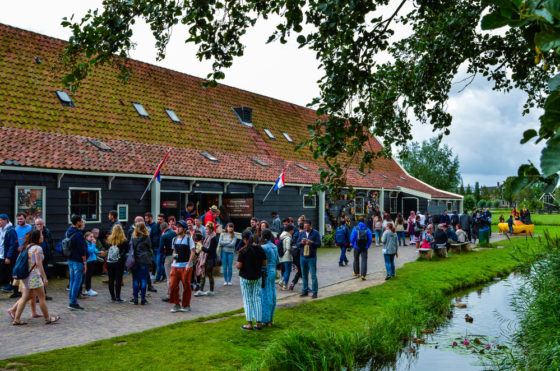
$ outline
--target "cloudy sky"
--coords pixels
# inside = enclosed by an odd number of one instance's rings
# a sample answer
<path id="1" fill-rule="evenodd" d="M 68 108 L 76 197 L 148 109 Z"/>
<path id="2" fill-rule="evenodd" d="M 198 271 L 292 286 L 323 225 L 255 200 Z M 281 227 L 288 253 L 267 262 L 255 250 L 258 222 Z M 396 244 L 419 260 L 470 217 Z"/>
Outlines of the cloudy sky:
<path id="1" fill-rule="evenodd" d="M 468 87 L 461 91 L 463 84 L 457 83 L 448 106 L 454 120 L 450 135 L 443 140 L 459 156 L 461 171 L 465 185 L 478 181 L 483 185 L 493 185 L 516 173 L 519 164 L 531 160 L 538 164 L 541 146 L 531 144 L 519 145 L 524 130 L 538 127 L 538 111 L 526 116 L 521 115 L 524 93 L 516 91 L 505 94 L 492 91 L 489 84 L 482 78 L 477 78 Z M 312 51 L 297 48 L 296 43 L 292 41 L 285 45 L 279 43 L 265 44 L 266 40 L 273 30 L 276 23 L 262 21 L 244 37 L 245 55 L 234 62 L 234 66 L 226 72 L 225 84 L 301 105 L 305 105 L 318 95 L 317 80 L 322 76 Z M 62 39 L 68 39 L 70 33 L 59 25 L 62 17 L 74 14 L 79 18 L 89 9 L 99 8 L 101 1 L 88 0 L 72 1 L 65 0 L 49 1 L 32 0 L 4 3 L 0 15 L 0 22 Z M 131 56 L 136 59 L 204 78 L 210 70 L 210 63 L 200 63 L 195 56 L 195 47 L 184 44 L 185 29 L 175 28 L 169 45 L 166 58 L 160 62 L 156 61 L 154 41 L 149 29 L 143 22 L 137 22 L 134 31 L 134 40 L 137 45 Z M 423 140 L 434 136 L 430 126 L 417 125 L 413 128 L 414 140 Z M 458 76 L 457 81 L 461 80 L 463 76 Z"/>

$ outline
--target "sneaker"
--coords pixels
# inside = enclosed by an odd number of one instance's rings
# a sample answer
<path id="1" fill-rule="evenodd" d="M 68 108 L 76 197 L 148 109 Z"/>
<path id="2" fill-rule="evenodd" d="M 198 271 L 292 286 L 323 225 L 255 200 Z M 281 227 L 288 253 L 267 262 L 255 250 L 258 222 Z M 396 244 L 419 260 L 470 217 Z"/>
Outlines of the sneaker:
<path id="1" fill-rule="evenodd" d="M 68 285 L 66 288 L 66 291 L 70 291 L 70 289 Z"/>
<path id="2" fill-rule="evenodd" d="M 71 310 L 83 310 L 85 309 L 78 304 L 71 304 L 67 307 Z"/>
<path id="3" fill-rule="evenodd" d="M 153 287 L 149 287 L 148 290 L 150 292 L 155 292 L 153 293 L 158 292 L 156 291 L 158 290 Z"/>
<path id="4" fill-rule="evenodd" d="M 313 299 L 314 299 L 318 298 L 318 294 L 317 293 L 313 293 L 312 298 Z"/>
<path id="5" fill-rule="evenodd" d="M 147 300 L 143 299 L 145 300 L 142 300 L 140 304 L 143 305 L 144 305 L 148 304 Z"/>
<path id="6" fill-rule="evenodd" d="M 228 282 L 224 282 L 223 286 L 228 286 Z"/>
<path id="7" fill-rule="evenodd" d="M 53 298 L 49 296 L 45 296 L 45 300 L 49 301 L 53 300 Z"/>
<path id="8" fill-rule="evenodd" d="M 289 290 L 292 291 L 294 290 L 294 286 L 295 286 L 292 282 L 289 287 Z"/>
<path id="9" fill-rule="evenodd" d="M 125 301 L 125 300 L 118 298 L 120 299 L 116 299 L 116 302 L 119 303 L 124 303 Z"/>
<path id="10" fill-rule="evenodd" d="M 207 295 L 206 294 L 206 293 L 199 290 L 200 291 L 198 291 L 193 295 L 197 297 L 198 297 Z"/>
<path id="11" fill-rule="evenodd" d="M 363 275 L 362 274 L 361 278 L 364 282 L 366 279 L 367 278 Z"/>
<path id="12" fill-rule="evenodd" d="M 190 312 L 191 310 L 189 306 L 187 306 L 182 308 L 179 310 L 182 312 Z"/>
<path id="13" fill-rule="evenodd" d="M 205 293 L 205 295 L 212 296 L 216 295 L 215 294 L 215 292 L 213 291 L 209 291 Z"/>
<path id="14" fill-rule="evenodd" d="M 233 283 L 232 282 L 228 282 L 229 287 L 230 286 L 233 286 Z"/>
<path id="15" fill-rule="evenodd" d="M 360 275 L 357 273 L 353 273 L 353 277 L 357 277 Z"/>
<path id="16" fill-rule="evenodd" d="M 302 292 L 300 296 L 300 297 L 304 297 L 308 296 L 308 291 L 304 291 L 306 292 Z"/>
<path id="17" fill-rule="evenodd" d="M 282 285 L 281 288 L 282 291 L 284 291 L 288 290 L 288 286 L 286 285 Z"/>
<path id="18" fill-rule="evenodd" d="M 93 297 L 98 295 L 98 293 L 92 289 L 91 289 L 85 293 L 89 296 L 92 296 Z"/>
<path id="19" fill-rule="evenodd" d="M 153 282 L 156 278 L 156 276 L 154 275 L 150 275 L 150 278 Z"/>
<path id="20" fill-rule="evenodd" d="M 175 313 L 180 311 L 181 309 L 180 305 L 176 304 L 170 311 L 170 312 Z"/>
<path id="21" fill-rule="evenodd" d="M 392 277 L 390 276 L 386 276 L 385 279 L 386 281 L 390 279 Z"/>
<path id="22" fill-rule="evenodd" d="M 166 297 L 161 299 L 163 302 L 169 302 L 170 298 Z"/>
<path id="23" fill-rule="evenodd" d="M 132 304 L 137 305 L 138 305 L 138 300 L 132 299 L 131 302 Z"/>
<path id="24" fill-rule="evenodd" d="M 6 293 L 12 292 L 13 290 L 12 286 L 10 285 L 6 285 L 8 286 L 5 286 L 1 288 L 0 289 L 2 291 Z M 68 291 L 68 288 L 67 289 Z"/>
<path id="25" fill-rule="evenodd" d="M 339 263 L 339 267 L 343 267 L 344 265 Z"/>

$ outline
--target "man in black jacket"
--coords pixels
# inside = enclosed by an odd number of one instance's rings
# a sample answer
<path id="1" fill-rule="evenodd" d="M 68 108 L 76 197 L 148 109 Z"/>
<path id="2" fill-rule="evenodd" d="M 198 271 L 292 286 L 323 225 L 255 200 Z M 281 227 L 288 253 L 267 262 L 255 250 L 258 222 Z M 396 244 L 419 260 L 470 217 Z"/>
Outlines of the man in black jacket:
<path id="1" fill-rule="evenodd" d="M 71 218 L 72 225 L 68 229 L 65 235 L 65 238 L 70 238 L 71 243 L 71 255 L 67 258 L 70 275 L 69 294 L 70 305 L 67 307 L 72 310 L 83 310 L 84 308 L 79 305 L 77 301 L 79 292 L 81 288 L 83 275 L 86 274 L 87 268 L 87 250 L 85 238 L 82 229 L 83 220 L 81 216 L 77 215 L 73 215 Z"/>

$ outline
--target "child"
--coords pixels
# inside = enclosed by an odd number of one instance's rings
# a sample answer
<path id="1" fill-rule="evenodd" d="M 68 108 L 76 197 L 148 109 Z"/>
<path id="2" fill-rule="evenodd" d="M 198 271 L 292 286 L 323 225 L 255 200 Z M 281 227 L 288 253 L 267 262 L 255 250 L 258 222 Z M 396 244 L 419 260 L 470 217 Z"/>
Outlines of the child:
<path id="1" fill-rule="evenodd" d="M 504 223 L 505 221 L 504 215 L 502 214 L 499 219 L 499 221 L 500 223 Z"/>
<path id="2" fill-rule="evenodd" d="M 96 296 L 99 294 L 91 288 L 91 279 L 94 272 L 97 261 L 97 256 L 100 252 L 96 247 L 96 240 L 92 232 L 86 232 L 85 235 L 86 242 L 88 254 L 87 263 L 87 269 L 86 274 L 84 278 L 83 283 L 85 283 L 85 295 L 90 296 Z"/>
<path id="3" fill-rule="evenodd" d="M 509 230 L 510 235 L 513 235 L 513 225 L 514 223 L 512 215 L 511 214 L 508 220 L 508 224 Z"/>

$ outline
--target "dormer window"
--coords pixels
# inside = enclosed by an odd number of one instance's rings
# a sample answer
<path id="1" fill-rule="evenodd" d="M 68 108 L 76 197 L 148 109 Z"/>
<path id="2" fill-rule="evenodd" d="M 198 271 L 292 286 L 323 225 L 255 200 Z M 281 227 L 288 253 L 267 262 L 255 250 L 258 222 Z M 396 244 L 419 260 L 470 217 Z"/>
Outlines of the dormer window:
<path id="1" fill-rule="evenodd" d="M 201 155 L 207 159 L 214 162 L 219 162 L 219 160 L 215 157 L 212 155 L 206 152 L 200 152 L 200 156 Z"/>
<path id="2" fill-rule="evenodd" d="M 267 135 L 270 139 L 275 139 L 274 135 L 273 135 L 269 129 L 265 128 L 264 129 L 264 130 Z"/>
<path id="3" fill-rule="evenodd" d="M 178 117 L 174 111 L 170 109 L 165 109 L 165 111 L 172 121 L 177 123 L 181 123 L 180 119 Z"/>
<path id="4" fill-rule="evenodd" d="M 288 133 L 284 132 L 282 133 L 288 142 L 293 143 L 293 141 L 289 135 Z"/>
<path id="5" fill-rule="evenodd" d="M 75 105 L 68 93 L 67 93 L 64 91 L 56 91 L 56 94 L 58 98 L 63 106 L 75 107 Z"/>
<path id="6" fill-rule="evenodd" d="M 232 108 L 232 109 L 236 115 L 243 125 L 250 127 L 253 127 L 252 118 L 252 108 L 244 106 L 240 106 L 242 107 L 238 107 Z"/>
<path id="7" fill-rule="evenodd" d="M 149 115 L 145 109 L 142 104 L 138 103 L 132 103 L 132 104 L 136 110 L 139 115 L 139 116 L 147 118 L 149 118 Z"/>

